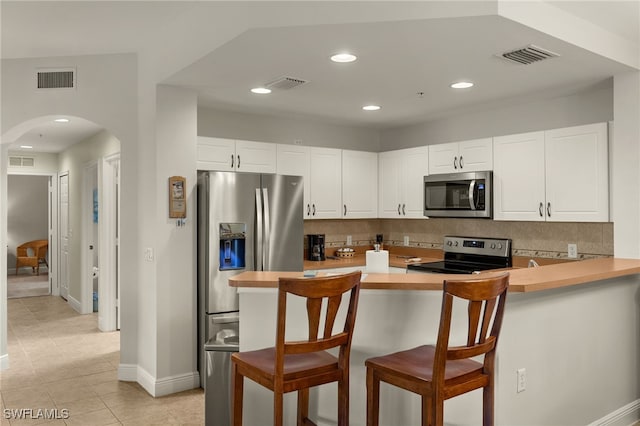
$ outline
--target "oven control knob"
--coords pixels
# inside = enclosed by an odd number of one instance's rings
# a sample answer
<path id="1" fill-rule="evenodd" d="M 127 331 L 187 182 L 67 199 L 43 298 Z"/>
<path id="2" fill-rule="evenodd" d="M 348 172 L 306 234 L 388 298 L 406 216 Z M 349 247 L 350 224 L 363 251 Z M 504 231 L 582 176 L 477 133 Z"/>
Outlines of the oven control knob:
<path id="1" fill-rule="evenodd" d="M 491 249 L 495 249 L 496 248 L 496 244 L 495 243 L 491 243 Z"/>
<path id="2" fill-rule="evenodd" d="M 459 246 L 458 245 L 458 241 L 455 241 L 454 244 L 455 247 Z"/>
<path id="3" fill-rule="evenodd" d="M 502 249 L 502 244 L 500 243 L 498 243 L 497 247 L 498 249 Z"/>
<path id="4" fill-rule="evenodd" d="M 447 241 L 447 245 L 450 246 L 452 246 L 452 241 L 448 240 L 450 241 Z"/>

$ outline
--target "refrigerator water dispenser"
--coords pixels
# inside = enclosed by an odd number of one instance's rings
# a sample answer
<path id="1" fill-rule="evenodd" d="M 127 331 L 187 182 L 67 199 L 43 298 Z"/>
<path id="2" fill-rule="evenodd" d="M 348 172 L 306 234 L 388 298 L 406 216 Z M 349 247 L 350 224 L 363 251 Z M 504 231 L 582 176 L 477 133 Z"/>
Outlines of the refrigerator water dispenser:
<path id="1" fill-rule="evenodd" d="M 245 252 L 246 230 L 246 224 L 242 223 L 220 223 L 219 258 L 219 270 L 223 271 L 226 270 L 241 269 L 245 268 Z"/>

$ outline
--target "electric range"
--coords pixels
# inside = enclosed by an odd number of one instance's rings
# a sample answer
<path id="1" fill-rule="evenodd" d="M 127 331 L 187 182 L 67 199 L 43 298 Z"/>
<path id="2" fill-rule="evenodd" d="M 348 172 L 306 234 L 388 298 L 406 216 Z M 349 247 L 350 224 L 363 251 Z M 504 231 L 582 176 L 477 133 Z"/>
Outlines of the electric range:
<path id="1" fill-rule="evenodd" d="M 512 259 L 511 248 L 512 244 L 511 239 L 475 237 L 445 236 L 443 245 L 444 261 L 429 262 L 407 265 L 407 273 L 434 273 L 457 274 L 470 274 L 486 270 L 507 268 L 512 266 Z"/>

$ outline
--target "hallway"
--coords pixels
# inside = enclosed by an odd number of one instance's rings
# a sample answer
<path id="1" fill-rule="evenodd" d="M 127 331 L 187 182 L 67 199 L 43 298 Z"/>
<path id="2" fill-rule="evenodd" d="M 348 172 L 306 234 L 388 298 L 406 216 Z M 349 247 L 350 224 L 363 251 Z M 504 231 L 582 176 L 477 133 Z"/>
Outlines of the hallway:
<path id="1" fill-rule="evenodd" d="M 97 327 L 97 314 L 79 315 L 60 298 L 52 296 L 8 299 L 8 351 L 10 359 L 10 369 L 0 372 L 0 410 L 2 414 L 1 424 L 37 424 L 45 423 L 55 425 L 137 425 L 204 424 L 204 396 L 202 388 L 159 398 L 153 398 L 136 383 L 117 381 L 117 371 L 119 360 L 119 332 L 101 333 Z M 21 411 L 22 419 L 15 419 L 17 409 L 33 409 Z M 47 414 L 57 420 L 46 419 Z"/>

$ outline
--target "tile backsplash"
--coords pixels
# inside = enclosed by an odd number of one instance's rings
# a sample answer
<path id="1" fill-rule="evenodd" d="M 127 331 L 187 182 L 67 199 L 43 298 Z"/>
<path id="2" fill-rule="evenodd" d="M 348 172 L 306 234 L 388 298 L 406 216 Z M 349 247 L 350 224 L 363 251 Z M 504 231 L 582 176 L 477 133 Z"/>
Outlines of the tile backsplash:
<path id="1" fill-rule="evenodd" d="M 305 220 L 304 225 L 304 234 L 325 234 L 325 246 L 330 247 L 346 246 L 347 235 L 352 236 L 352 246 L 367 246 L 373 244 L 376 234 L 383 234 L 385 245 L 400 246 L 404 245 L 404 238 L 409 237 L 409 246 L 416 247 L 441 249 L 444 235 L 509 238 L 513 239 L 513 256 L 560 258 L 567 258 L 567 244 L 572 243 L 577 244 L 579 258 L 602 257 L 613 256 L 613 223 L 533 222 L 499 221 L 480 219 L 433 219 L 424 219 Z"/>

